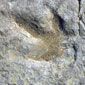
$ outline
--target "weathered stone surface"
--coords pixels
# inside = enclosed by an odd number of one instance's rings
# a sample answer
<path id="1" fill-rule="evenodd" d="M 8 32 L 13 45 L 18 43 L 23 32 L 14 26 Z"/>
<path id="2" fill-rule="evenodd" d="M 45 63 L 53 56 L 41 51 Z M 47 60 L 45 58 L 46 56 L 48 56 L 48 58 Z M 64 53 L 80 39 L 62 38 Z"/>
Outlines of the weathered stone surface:
<path id="1" fill-rule="evenodd" d="M 85 0 L 81 0 L 80 9 L 80 16 L 79 14 L 80 18 L 80 29 L 81 27 L 80 32 L 81 37 L 84 37 L 85 35 L 84 31 L 85 33 L 85 7 L 84 3 L 85 5 Z"/>
<path id="2" fill-rule="evenodd" d="M 82 69 L 80 69 L 78 70 L 79 67 L 76 64 L 72 65 L 74 64 L 70 65 L 69 63 L 70 61 L 69 59 L 66 63 L 66 61 L 63 57 L 62 60 L 58 60 L 56 64 L 52 62 L 41 61 L 27 60 L 21 60 L 3 61 L 5 60 L 0 61 L 0 83 L 3 85 L 3 84 L 8 85 L 14 85 L 12 84 L 19 85 L 43 85 L 41 84 L 50 85 L 56 85 L 63 84 L 68 85 L 68 83 L 75 83 L 75 80 L 74 81 L 73 78 L 75 79 L 77 77 L 77 81 L 78 80 L 82 77 L 83 74 Z M 82 68 L 81 65 L 80 68 Z M 68 66 L 69 64 L 69 68 Z"/>
<path id="3" fill-rule="evenodd" d="M 85 85 L 85 32 L 85 0 L 0 0 L 0 85 Z"/>

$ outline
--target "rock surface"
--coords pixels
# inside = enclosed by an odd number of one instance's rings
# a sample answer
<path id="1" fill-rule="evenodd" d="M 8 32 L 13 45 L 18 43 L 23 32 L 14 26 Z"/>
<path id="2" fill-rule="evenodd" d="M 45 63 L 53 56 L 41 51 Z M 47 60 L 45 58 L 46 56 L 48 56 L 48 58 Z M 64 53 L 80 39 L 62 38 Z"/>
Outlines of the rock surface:
<path id="1" fill-rule="evenodd" d="M 85 0 L 0 0 L 0 85 L 85 85 L 85 32 Z"/>

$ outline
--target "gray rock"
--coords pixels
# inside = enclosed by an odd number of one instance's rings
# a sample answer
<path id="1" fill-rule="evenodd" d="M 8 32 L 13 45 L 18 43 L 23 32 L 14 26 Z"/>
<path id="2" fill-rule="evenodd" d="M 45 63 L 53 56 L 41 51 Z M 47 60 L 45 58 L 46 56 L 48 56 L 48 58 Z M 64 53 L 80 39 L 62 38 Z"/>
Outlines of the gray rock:
<path id="1" fill-rule="evenodd" d="M 85 85 L 85 81 L 84 83 L 85 77 L 85 32 L 85 0 L 0 0 L 0 85 Z"/>

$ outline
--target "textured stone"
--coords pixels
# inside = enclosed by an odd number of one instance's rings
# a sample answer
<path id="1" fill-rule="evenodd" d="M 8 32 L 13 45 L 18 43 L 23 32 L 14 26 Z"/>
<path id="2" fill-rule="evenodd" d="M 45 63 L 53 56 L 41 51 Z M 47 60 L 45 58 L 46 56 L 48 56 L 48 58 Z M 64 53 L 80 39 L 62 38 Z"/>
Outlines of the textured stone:
<path id="1" fill-rule="evenodd" d="M 0 85 L 85 85 L 85 34 L 85 0 L 0 0 Z"/>

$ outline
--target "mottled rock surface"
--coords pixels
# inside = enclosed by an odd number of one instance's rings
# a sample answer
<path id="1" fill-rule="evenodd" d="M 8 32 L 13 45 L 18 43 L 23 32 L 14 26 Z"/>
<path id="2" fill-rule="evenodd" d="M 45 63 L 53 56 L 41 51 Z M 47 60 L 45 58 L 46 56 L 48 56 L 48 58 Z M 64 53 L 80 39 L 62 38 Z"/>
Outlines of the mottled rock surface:
<path id="1" fill-rule="evenodd" d="M 85 0 L 0 0 L 0 85 L 85 85 Z"/>

